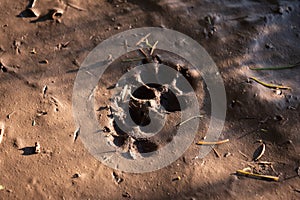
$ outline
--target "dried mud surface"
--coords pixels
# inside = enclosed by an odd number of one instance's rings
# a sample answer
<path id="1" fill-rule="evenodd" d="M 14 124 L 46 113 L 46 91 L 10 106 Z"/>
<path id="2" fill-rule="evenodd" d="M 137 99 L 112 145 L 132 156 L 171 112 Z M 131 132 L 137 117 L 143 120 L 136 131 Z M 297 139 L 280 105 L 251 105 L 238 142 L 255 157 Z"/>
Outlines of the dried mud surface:
<path id="1" fill-rule="evenodd" d="M 0 199 L 203 199 L 300 199 L 300 193 L 300 148 L 299 125 L 300 113 L 300 66 L 283 70 L 254 71 L 253 68 L 291 65 L 300 62 L 300 3 L 296 1 L 210 1 L 188 0 L 157 0 L 59 1 L 46 1 L 37 5 L 40 17 L 31 17 L 32 13 L 25 12 L 28 1 L 18 1 L 0 0 L 1 9 L 0 16 L 0 121 L 6 125 L 0 150 Z M 204 83 L 201 87 L 205 92 L 197 97 L 202 101 L 201 112 L 205 114 L 194 142 L 181 158 L 167 167 L 154 172 L 142 174 L 132 174 L 110 169 L 99 162 L 86 150 L 79 137 L 75 143 L 73 134 L 76 129 L 72 113 L 72 90 L 78 68 L 90 51 L 102 41 L 115 34 L 133 28 L 150 26 L 164 27 L 176 30 L 190 36 L 204 47 L 214 60 L 224 81 L 227 95 L 227 115 L 225 125 L 220 140 L 229 138 L 230 142 L 214 147 L 219 156 L 213 151 L 203 159 L 196 159 L 200 148 L 196 143 L 203 137 L 210 118 L 209 97 Z M 95 111 L 99 117 L 99 123 L 105 123 L 106 109 L 96 110 L 109 104 L 110 91 L 105 87 L 99 87 L 97 91 Z M 281 177 L 278 183 L 237 176 L 234 172 L 247 167 L 252 168 L 254 172 Z M 272 165 L 262 166 L 252 160 L 253 153 L 259 146 L 257 139 L 266 143 L 266 150 L 260 161 L 270 161 Z M 289 86 L 293 90 L 276 90 L 265 87 L 249 78 L 254 77 L 265 82 Z M 124 71 L 116 71 L 105 78 L 99 85 L 111 86 L 117 76 L 127 71 L 125 66 Z M 159 142 L 169 140 L 160 137 Z M 35 152 L 40 144 L 40 153 Z M 139 123 L 145 123 L 139 118 Z"/>

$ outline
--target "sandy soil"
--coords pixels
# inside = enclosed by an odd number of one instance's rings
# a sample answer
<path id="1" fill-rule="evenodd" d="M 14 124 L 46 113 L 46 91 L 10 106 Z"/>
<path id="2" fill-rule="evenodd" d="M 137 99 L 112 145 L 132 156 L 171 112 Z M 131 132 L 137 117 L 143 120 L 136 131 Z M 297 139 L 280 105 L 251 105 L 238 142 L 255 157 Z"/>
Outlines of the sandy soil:
<path id="1" fill-rule="evenodd" d="M 249 1 L 149 0 L 68 1 L 61 3 L 54 1 L 36 5 L 42 14 L 47 14 L 49 10 L 57 7 L 65 9 L 65 2 L 69 5 L 60 19 L 51 20 L 47 15 L 37 19 L 30 17 L 25 11 L 28 1 L 17 1 L 1 0 L 0 25 L 0 92 L 1 98 L 0 121 L 6 125 L 3 140 L 0 146 L 0 199 L 203 199 L 300 199 L 300 183 L 299 179 L 300 155 L 299 121 L 300 117 L 300 67 L 281 70 L 255 71 L 249 67 L 265 67 L 295 64 L 300 61 L 300 3 L 284 1 Z M 203 159 L 196 159 L 200 146 L 194 144 L 204 136 L 200 129 L 194 143 L 181 158 L 167 167 L 154 172 L 142 174 L 132 174 L 110 169 L 91 156 L 79 139 L 74 143 L 73 134 L 76 129 L 72 113 L 72 90 L 77 71 L 81 63 L 91 50 L 108 37 L 128 29 L 147 26 L 166 27 L 186 34 L 196 40 L 207 50 L 218 66 L 225 83 L 228 105 L 227 116 L 221 139 L 229 138 L 231 142 L 214 147 L 219 156 L 213 151 Z M 278 182 L 259 180 L 235 175 L 236 170 L 242 169 L 250 166 L 255 172 L 281 177 Z M 263 166 L 251 161 L 253 153 L 259 145 L 256 140 L 263 140 L 266 145 L 266 151 L 260 160 L 272 162 L 272 166 Z M 265 82 L 290 86 L 293 90 L 276 90 L 265 87 L 249 78 L 254 77 Z M 204 100 L 202 111 L 207 111 L 205 119 L 209 119 L 209 100 Z M 41 144 L 41 153 L 35 154 L 35 141 Z M 203 120 L 203 131 L 207 121 Z"/>

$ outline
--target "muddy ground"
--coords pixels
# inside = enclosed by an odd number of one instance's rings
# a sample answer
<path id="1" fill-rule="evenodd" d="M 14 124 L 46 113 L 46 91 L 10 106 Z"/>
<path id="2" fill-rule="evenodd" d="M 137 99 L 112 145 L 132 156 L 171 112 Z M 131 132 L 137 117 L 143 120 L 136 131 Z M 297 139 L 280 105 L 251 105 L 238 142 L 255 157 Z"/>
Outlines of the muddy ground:
<path id="1" fill-rule="evenodd" d="M 35 4 L 43 15 L 55 7 L 66 9 L 62 16 L 52 20 L 49 15 L 39 18 L 31 17 L 25 11 L 28 1 L 17 1 L 1 0 L 0 25 L 0 58 L 1 64 L 0 81 L 0 119 L 5 125 L 5 132 L 0 148 L 0 199 L 203 199 L 300 199 L 299 167 L 300 151 L 299 125 L 300 113 L 300 66 L 282 70 L 255 71 L 250 68 L 285 66 L 294 64 L 300 61 L 300 3 L 296 1 L 249 1 L 151 0 L 143 1 L 133 0 L 69 1 Z M 72 113 L 72 89 L 78 68 L 90 51 L 102 41 L 115 34 L 129 29 L 148 26 L 163 27 L 176 30 L 189 36 L 200 43 L 212 57 L 219 69 L 225 84 L 227 96 L 227 116 L 221 139 L 229 138 L 230 142 L 214 147 L 219 156 L 213 151 L 203 159 L 196 159 L 199 146 L 194 144 L 204 136 L 201 131 L 195 136 L 195 141 L 182 157 L 167 167 L 154 172 L 142 174 L 131 174 L 111 169 L 102 164 L 87 151 L 79 138 L 74 144 L 73 134 L 76 129 Z M 259 180 L 235 175 L 236 170 L 242 169 L 249 166 L 254 172 L 280 177 L 278 182 Z M 266 145 L 266 150 L 260 161 L 272 162 L 272 165 L 263 166 L 251 160 L 253 153 L 258 146 L 257 140 L 262 140 Z M 279 90 L 268 88 L 250 79 L 254 77 L 265 82 L 292 87 L 292 90 Z M 34 154 L 35 144 L 38 140 L 41 146 L 41 153 Z M 204 101 L 203 110 L 207 109 L 208 101 Z M 208 111 L 205 119 L 209 118 Z"/>

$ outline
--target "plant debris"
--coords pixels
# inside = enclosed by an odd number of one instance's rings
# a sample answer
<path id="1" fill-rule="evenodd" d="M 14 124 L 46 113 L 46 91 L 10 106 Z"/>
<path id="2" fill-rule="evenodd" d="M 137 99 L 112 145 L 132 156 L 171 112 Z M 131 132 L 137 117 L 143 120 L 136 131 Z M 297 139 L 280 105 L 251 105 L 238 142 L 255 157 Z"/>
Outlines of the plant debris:
<path id="1" fill-rule="evenodd" d="M 45 98 L 46 94 L 46 93 L 48 89 L 47 85 L 45 85 L 42 90 L 43 98 Z"/>
<path id="2" fill-rule="evenodd" d="M 275 176 L 266 175 L 262 175 L 254 173 L 249 172 L 242 170 L 237 170 L 236 173 L 238 175 L 242 175 L 247 177 L 252 178 L 263 180 L 272 181 L 279 181 L 279 177 Z"/>
<path id="3" fill-rule="evenodd" d="M 112 175 L 114 179 L 116 182 L 116 183 L 120 184 L 119 183 L 123 182 L 123 179 L 120 177 L 119 176 L 116 172 L 113 172 Z"/>
<path id="4" fill-rule="evenodd" d="M 145 41 L 151 34 L 152 33 L 148 33 L 148 34 L 140 39 L 136 44 L 136 46 L 138 46 L 142 43 L 145 42 Z"/>
<path id="5" fill-rule="evenodd" d="M 198 116 L 194 116 L 190 118 L 187 118 L 189 119 L 182 121 L 184 122 L 180 122 L 180 123 L 176 125 L 177 127 L 182 125 L 194 119 L 199 118 L 203 118 L 203 115 L 196 115 Z"/>
<path id="6" fill-rule="evenodd" d="M 79 136 L 80 132 L 80 128 L 77 128 L 74 133 L 73 135 L 74 141 L 75 142 Z"/>
<path id="7" fill-rule="evenodd" d="M 249 78 L 264 86 L 269 88 L 276 89 L 280 89 L 291 90 L 291 87 L 278 85 L 265 83 L 266 82 L 261 81 L 254 77 L 251 77 Z"/>
<path id="8" fill-rule="evenodd" d="M 176 177 L 171 180 L 174 181 L 180 181 L 181 179 L 181 177 L 179 176 Z"/>
<path id="9" fill-rule="evenodd" d="M 4 122 L 0 122 L 0 145 L 2 141 L 4 136 L 5 125 Z"/>
<path id="10" fill-rule="evenodd" d="M 199 145 L 218 145 L 223 144 L 229 142 L 229 139 L 226 139 L 224 140 L 212 142 L 208 141 L 200 141 L 196 143 Z"/>

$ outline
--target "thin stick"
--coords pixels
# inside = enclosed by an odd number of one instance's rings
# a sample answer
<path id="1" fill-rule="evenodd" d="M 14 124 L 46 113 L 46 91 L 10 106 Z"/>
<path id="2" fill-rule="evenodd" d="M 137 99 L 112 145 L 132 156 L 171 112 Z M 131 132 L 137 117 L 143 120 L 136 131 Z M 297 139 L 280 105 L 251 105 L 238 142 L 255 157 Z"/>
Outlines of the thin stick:
<path id="1" fill-rule="evenodd" d="M 263 180 L 274 181 L 279 181 L 279 177 L 267 175 L 262 175 L 248 172 L 241 170 L 237 170 L 236 173 L 238 175 L 243 175 L 247 177 L 259 179 Z"/>
<path id="2" fill-rule="evenodd" d="M 274 84 L 269 84 L 259 80 L 258 79 L 254 77 L 251 77 L 249 78 L 264 86 L 269 88 L 278 89 L 284 89 L 291 90 L 291 88 L 287 86 L 276 85 Z"/>
<path id="3" fill-rule="evenodd" d="M 211 147 L 213 150 L 215 154 L 218 158 L 220 158 L 220 154 L 218 152 L 215 148 Z"/>
<path id="4" fill-rule="evenodd" d="M 229 142 L 229 139 L 227 139 L 223 140 L 214 142 L 200 141 L 196 143 L 199 145 L 216 145 L 223 144 Z"/>
<path id="5" fill-rule="evenodd" d="M 154 51 L 155 50 L 158 43 L 158 41 L 156 41 L 152 47 L 151 50 L 150 55 L 152 55 Z"/>
<path id="6" fill-rule="evenodd" d="M 297 63 L 292 65 L 283 66 L 271 67 L 260 68 L 256 68 L 250 67 L 251 70 L 277 70 L 290 69 L 295 67 L 300 66 L 300 62 Z"/>
<path id="7" fill-rule="evenodd" d="M 146 59 L 148 57 L 144 50 L 141 48 L 139 50 L 145 57 Z"/>
<path id="8" fill-rule="evenodd" d="M 182 125 L 190 121 L 191 120 L 198 118 L 202 118 L 204 116 L 202 115 L 196 115 L 198 116 L 194 116 L 190 118 L 189 118 L 186 120 L 176 125 L 177 127 Z"/>
<path id="9" fill-rule="evenodd" d="M 0 122 L 0 144 L 1 144 L 4 136 L 4 132 L 5 126 L 4 122 Z"/>
<path id="10" fill-rule="evenodd" d="M 248 159 L 250 159 L 247 155 L 242 152 L 243 151 L 238 150 L 239 153 L 243 156 Z"/>
<path id="11" fill-rule="evenodd" d="M 148 34 L 139 40 L 136 44 L 136 46 L 140 45 L 140 44 L 146 40 L 147 40 L 147 39 L 151 34 L 152 33 L 148 33 Z"/>

